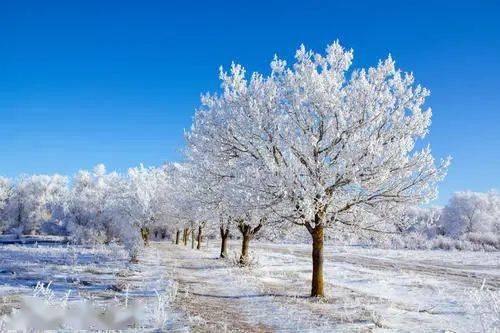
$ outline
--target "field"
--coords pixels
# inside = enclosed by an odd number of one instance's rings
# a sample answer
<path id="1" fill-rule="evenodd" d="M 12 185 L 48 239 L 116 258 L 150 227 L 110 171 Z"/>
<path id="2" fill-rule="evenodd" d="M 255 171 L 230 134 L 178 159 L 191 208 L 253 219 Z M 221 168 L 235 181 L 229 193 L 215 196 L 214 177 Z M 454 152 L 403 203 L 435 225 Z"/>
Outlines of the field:
<path id="1" fill-rule="evenodd" d="M 325 269 L 328 297 L 322 301 L 308 298 L 310 278 L 310 247 L 304 244 L 278 244 L 255 242 L 251 244 L 253 262 L 251 267 L 239 268 L 229 260 L 218 260 L 218 241 L 210 240 L 200 251 L 166 242 L 153 242 L 142 254 L 139 264 L 129 263 L 126 253 L 118 246 L 91 248 L 54 243 L 25 245 L 15 244 L 0 245 L 0 312 L 3 316 L 3 328 L 22 328 L 23 322 L 56 328 L 84 328 L 90 324 L 97 328 L 127 328 L 141 330 L 166 330 L 188 332 L 354 332 L 433 332 L 446 330 L 456 332 L 493 332 L 499 325 L 500 253 L 386 250 L 357 247 L 327 246 L 325 253 Z M 229 246 L 235 257 L 240 243 L 233 241 Z M 45 311 L 43 324 L 37 316 L 38 311 Z M 50 312 L 62 315 L 46 316 Z M 88 316 L 81 316 L 82 308 Z M 81 311 L 75 316 L 75 308 Z"/>

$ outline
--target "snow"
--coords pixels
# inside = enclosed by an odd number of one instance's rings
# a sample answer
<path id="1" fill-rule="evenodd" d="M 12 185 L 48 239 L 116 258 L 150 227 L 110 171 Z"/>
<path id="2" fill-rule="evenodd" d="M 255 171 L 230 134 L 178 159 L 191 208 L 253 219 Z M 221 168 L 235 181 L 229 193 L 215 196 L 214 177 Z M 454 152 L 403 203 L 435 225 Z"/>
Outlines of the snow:
<path id="1" fill-rule="evenodd" d="M 154 242 L 141 253 L 139 264 L 130 264 L 126 250 L 118 246 L 104 246 L 93 248 L 56 243 L 39 245 L 31 244 L 0 244 L 0 280 L 1 314 L 7 314 L 22 303 L 22 295 L 33 295 L 36 283 L 49 283 L 55 299 L 63 299 L 70 289 L 69 304 L 85 301 L 96 306 L 123 309 L 139 309 L 133 326 L 145 330 L 164 329 L 186 331 L 225 331 L 253 332 L 264 331 L 297 332 L 345 332 L 360 331 L 393 332 L 432 332 L 449 330 L 456 332 L 492 332 L 499 327 L 500 319 L 492 306 L 499 300 L 500 272 L 500 252 L 459 252 L 375 249 L 352 246 L 325 246 L 325 277 L 327 296 L 325 300 L 313 300 L 309 298 L 311 266 L 309 245 L 303 244 L 278 244 L 254 241 L 250 244 L 253 263 L 251 267 L 241 268 L 234 264 L 232 259 L 218 259 L 219 241 L 211 240 L 199 251 L 165 242 Z M 239 241 L 230 241 L 231 258 L 241 250 Z"/>
<path id="2" fill-rule="evenodd" d="M 499 271 L 500 253 L 457 252 L 453 253 L 440 251 L 411 251 L 385 250 L 355 247 L 327 247 L 325 254 L 325 275 L 329 291 L 333 295 L 350 291 L 355 293 L 367 311 L 375 313 L 385 328 L 407 331 L 411 322 L 420 331 L 436 331 L 445 329 L 460 332 L 471 332 L 479 329 L 479 321 L 466 309 L 470 299 L 464 291 L 480 288 L 483 282 L 491 289 L 497 292 L 500 285 L 500 276 Z M 302 285 L 305 294 L 310 272 L 309 250 L 307 246 L 283 246 L 272 244 L 264 244 L 256 249 L 255 256 L 260 258 L 262 266 L 261 270 L 264 277 L 278 277 L 276 284 L 290 284 L 290 278 L 285 274 L 285 278 L 279 278 L 285 272 L 296 273 L 296 286 Z"/>
<path id="3" fill-rule="evenodd" d="M 432 332 L 446 330 L 457 332 L 481 331 L 480 318 L 471 306 L 472 301 L 468 291 L 478 290 L 484 282 L 487 289 L 495 293 L 498 300 L 500 254 L 469 252 L 452 253 L 440 251 L 404 251 L 373 249 L 354 247 L 328 247 L 325 256 L 325 271 L 328 294 L 326 301 L 322 302 L 311 301 L 308 297 L 311 265 L 309 247 L 305 245 L 281 245 L 269 243 L 253 243 L 253 257 L 259 263 L 250 269 L 231 268 L 227 271 L 205 267 L 196 274 L 203 276 L 198 279 L 202 291 L 205 281 L 215 279 L 224 289 L 211 295 L 231 295 L 246 300 L 243 305 L 244 312 L 256 326 L 261 326 L 287 331 L 345 331 L 355 331 L 363 329 L 376 329 L 382 331 L 409 331 Z M 211 246 L 200 258 L 213 257 L 218 248 L 216 243 Z M 489 328 L 499 324 L 498 312 L 490 315 Z M 232 243 L 232 248 L 238 250 L 239 243 Z M 195 283 L 190 279 L 190 287 Z"/>
<path id="4" fill-rule="evenodd" d="M 26 301 L 25 297 L 33 295 L 37 285 L 50 286 L 47 291 L 42 293 L 50 303 L 64 303 L 65 298 L 73 309 L 85 303 L 99 309 L 111 309 L 116 312 L 125 312 L 131 309 L 140 309 L 134 316 L 134 325 L 141 328 L 182 329 L 175 311 L 170 308 L 170 301 L 176 291 L 175 283 L 169 278 L 160 254 L 152 249 L 145 252 L 139 264 L 130 264 L 127 252 L 120 246 L 102 246 L 94 248 L 58 243 L 60 244 L 41 245 L 37 244 L 23 245 L 16 244 L 0 245 L 0 296 L 3 302 L 0 314 L 9 314 L 13 308 L 18 308 Z"/>

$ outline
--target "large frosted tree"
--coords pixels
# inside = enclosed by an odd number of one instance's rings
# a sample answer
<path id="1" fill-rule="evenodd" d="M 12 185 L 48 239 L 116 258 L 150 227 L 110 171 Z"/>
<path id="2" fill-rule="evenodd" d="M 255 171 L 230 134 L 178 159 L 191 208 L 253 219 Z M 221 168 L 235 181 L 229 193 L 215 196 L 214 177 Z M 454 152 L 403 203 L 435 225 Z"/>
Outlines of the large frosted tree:
<path id="1" fill-rule="evenodd" d="M 398 212 L 404 205 L 424 202 L 436 196 L 436 183 L 445 176 L 448 159 L 436 166 L 429 147 L 417 149 L 416 142 L 428 133 L 432 112 L 423 106 L 429 91 L 415 84 L 412 74 L 399 72 L 390 57 L 370 69 L 350 70 L 354 52 L 345 49 L 337 42 L 327 47 L 325 56 L 300 47 L 296 53 L 294 64 L 288 68 L 285 61 L 276 58 L 272 61 L 270 76 L 255 73 L 247 80 L 243 66 L 232 64 L 229 74 L 221 70 L 222 90 L 220 94 L 207 95 L 202 98 L 202 107 L 197 111 L 189 139 L 198 142 L 194 147 L 210 155 L 209 162 L 203 162 L 205 168 L 222 179 L 237 179 L 236 183 L 259 199 L 267 198 L 275 215 L 294 224 L 306 227 L 312 237 L 312 252 L 313 270 L 311 296 L 323 296 L 323 246 L 325 229 L 341 224 L 354 228 L 379 231 L 389 219 L 388 215 Z"/>

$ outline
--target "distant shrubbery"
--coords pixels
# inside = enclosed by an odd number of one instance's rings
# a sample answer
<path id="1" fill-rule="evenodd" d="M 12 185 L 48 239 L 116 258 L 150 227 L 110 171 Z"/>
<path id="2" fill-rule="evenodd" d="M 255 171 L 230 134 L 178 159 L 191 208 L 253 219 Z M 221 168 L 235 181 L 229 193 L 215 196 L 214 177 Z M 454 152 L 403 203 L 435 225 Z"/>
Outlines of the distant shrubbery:
<path id="1" fill-rule="evenodd" d="M 437 235 L 436 237 L 430 238 L 420 233 L 411 232 L 397 237 L 392 237 L 385 241 L 378 242 L 374 245 L 387 248 L 406 249 L 416 250 L 421 249 L 432 249 L 470 251 L 495 251 L 500 250 L 500 242 L 498 238 L 491 234 L 487 234 L 483 235 L 479 234 L 465 234 L 457 238 L 441 235 Z"/>
<path id="2" fill-rule="evenodd" d="M 417 207 L 408 209 L 403 216 L 404 224 L 408 227 L 399 233 L 385 235 L 368 239 L 357 239 L 361 243 L 391 248 L 426 249 L 489 251 L 500 250 L 500 195 L 494 191 L 484 193 L 467 191 L 455 193 L 446 206 L 425 208 Z"/>

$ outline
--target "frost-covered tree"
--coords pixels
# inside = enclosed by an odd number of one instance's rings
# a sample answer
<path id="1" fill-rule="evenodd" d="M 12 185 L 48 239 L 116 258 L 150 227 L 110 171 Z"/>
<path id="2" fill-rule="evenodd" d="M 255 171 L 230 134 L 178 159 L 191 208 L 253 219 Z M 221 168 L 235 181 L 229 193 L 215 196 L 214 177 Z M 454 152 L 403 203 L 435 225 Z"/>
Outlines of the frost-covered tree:
<path id="1" fill-rule="evenodd" d="M 312 296 L 323 296 L 323 246 L 325 229 L 341 224 L 360 230 L 382 229 L 389 213 L 399 212 L 405 205 L 425 202 L 436 195 L 436 183 L 444 177 L 448 164 L 447 160 L 436 166 L 429 147 L 416 149 L 415 143 L 428 133 L 432 111 L 422 108 L 429 91 L 414 83 L 413 75 L 397 70 L 391 57 L 372 68 L 349 71 L 353 57 L 353 50 L 346 50 L 336 42 L 327 47 L 325 56 L 300 47 L 296 53 L 294 64 L 288 68 L 285 61 L 276 58 L 272 61 L 270 76 L 255 73 L 247 80 L 243 66 L 232 64 L 229 74 L 221 70 L 222 93 L 202 97 L 202 106 L 197 112 L 188 140 L 191 149 L 207 171 L 223 180 L 227 179 L 238 188 L 250 194 L 248 202 L 267 201 L 275 214 L 292 223 L 306 228 L 312 236 L 313 258 Z M 207 160 L 200 159 L 200 152 L 211 155 Z"/>
<path id="2" fill-rule="evenodd" d="M 11 181 L 7 178 L 3 177 L 0 177 L 0 211 L 3 211 L 12 195 L 13 190 L 12 187 Z"/>
<path id="3" fill-rule="evenodd" d="M 146 246 L 149 241 L 149 236 L 152 228 L 161 226 L 165 226 L 167 214 L 169 187 L 167 170 L 164 168 L 145 168 L 142 164 L 138 167 L 128 169 L 128 180 L 130 188 L 131 200 L 130 204 L 127 208 L 128 213 L 134 224 L 138 226 Z"/>
<path id="4" fill-rule="evenodd" d="M 203 216 L 201 224 L 198 227 L 198 239 L 202 239 L 201 231 L 209 234 L 220 233 L 221 239 L 221 247 L 220 258 L 227 258 L 227 240 L 229 236 L 231 221 L 229 216 L 230 212 L 228 208 L 228 194 L 227 187 L 225 182 L 221 182 L 219 178 L 207 173 L 203 165 L 207 156 L 203 154 L 197 154 L 197 158 L 193 152 L 186 153 L 190 158 L 190 163 L 181 164 L 174 164 L 172 174 L 177 182 L 174 188 L 174 197 L 178 200 L 188 200 L 191 210 L 195 209 L 198 214 Z M 179 229 L 178 234 L 181 234 Z"/>
<path id="5" fill-rule="evenodd" d="M 59 175 L 33 175 L 29 176 L 22 176 L 17 180 L 13 197 L 8 206 L 10 222 L 11 227 L 17 228 L 21 232 L 25 234 L 31 234 L 38 233 L 43 222 L 53 219 L 55 214 L 59 215 L 64 198 L 67 192 L 67 177 Z"/>
<path id="6" fill-rule="evenodd" d="M 8 212 L 7 210 L 10 200 L 12 200 L 14 194 L 14 190 L 12 182 L 10 179 L 4 177 L 0 177 L 0 233 L 3 232 L 8 225 L 7 221 L 8 219 Z"/>
<path id="7" fill-rule="evenodd" d="M 490 233 L 496 235 L 500 234 L 500 195 L 494 191 L 484 193 L 478 192 L 465 191 L 455 193 L 444 208 L 439 222 L 447 235 L 454 237 L 460 236 L 465 233 L 476 233 L 483 234 Z"/>
<path id="8" fill-rule="evenodd" d="M 105 209 L 106 202 L 109 196 L 109 186 L 104 165 L 97 165 L 92 172 L 85 170 L 80 170 L 73 178 L 71 191 L 67 201 L 67 228 L 76 241 L 80 242 L 97 243 L 102 243 L 111 240 L 111 232 L 106 228 Z"/>
<path id="9" fill-rule="evenodd" d="M 184 245 L 188 244 L 190 238 L 192 248 L 200 248 L 202 240 L 206 231 L 212 231 L 213 212 L 211 209 L 210 192 L 205 192 L 204 183 L 198 176 L 192 164 L 186 163 L 174 163 L 167 166 L 170 179 L 169 207 L 169 218 L 176 227 L 176 244 L 180 243 L 181 234 Z"/>
<path id="10" fill-rule="evenodd" d="M 104 243 L 111 242 L 115 236 L 112 227 L 113 201 L 118 190 L 125 195 L 125 184 L 118 173 L 107 173 L 104 165 L 101 164 L 94 167 L 93 171 L 81 170 L 74 176 L 70 195 L 67 202 L 67 216 L 68 229 L 77 241 L 96 243 Z"/>
<path id="11" fill-rule="evenodd" d="M 403 233 L 408 232 L 415 232 L 423 234 L 430 238 L 434 237 L 442 232 L 442 231 L 439 225 L 439 222 L 443 208 L 435 206 L 431 207 L 427 207 L 411 206 L 404 210 L 403 214 L 402 219 L 404 219 L 403 223 L 396 223 L 397 227 L 404 226 L 404 229 L 399 229 L 398 231 Z"/>
<path id="12" fill-rule="evenodd" d="M 128 179 L 115 172 L 107 172 L 105 166 L 101 164 L 95 167 L 91 172 L 84 170 L 79 171 L 74 178 L 66 209 L 67 228 L 75 241 L 86 243 L 109 243 L 115 241 L 121 242 L 129 252 L 132 260 L 136 260 L 142 244 L 140 229 L 136 219 L 138 207 Z"/>
<path id="13" fill-rule="evenodd" d="M 187 176 L 193 180 L 193 188 L 197 188 L 196 201 L 205 211 L 212 213 L 212 221 L 218 225 L 221 238 L 221 258 L 227 257 L 227 240 L 229 236 L 230 226 L 235 226 L 241 235 L 242 242 L 241 246 L 240 265 L 246 265 L 249 260 L 249 246 L 251 241 L 269 221 L 269 208 L 274 201 L 271 197 L 261 194 L 256 191 L 257 186 L 250 184 L 262 181 L 266 175 L 260 173 L 258 169 L 248 169 L 249 173 L 243 173 L 237 164 L 233 164 L 226 157 L 225 152 L 221 152 L 219 142 L 213 139 L 217 132 L 217 127 L 204 123 L 202 114 L 198 113 L 192 129 L 186 136 L 188 143 L 188 149 L 186 155 L 192 166 L 192 173 Z"/>

